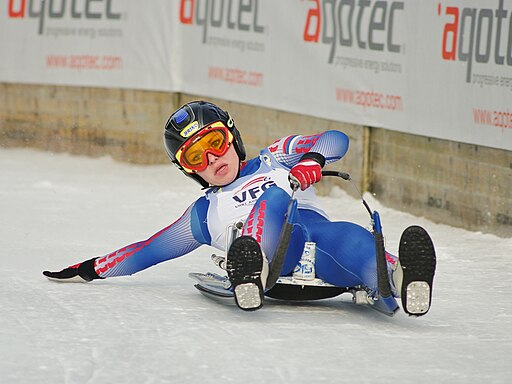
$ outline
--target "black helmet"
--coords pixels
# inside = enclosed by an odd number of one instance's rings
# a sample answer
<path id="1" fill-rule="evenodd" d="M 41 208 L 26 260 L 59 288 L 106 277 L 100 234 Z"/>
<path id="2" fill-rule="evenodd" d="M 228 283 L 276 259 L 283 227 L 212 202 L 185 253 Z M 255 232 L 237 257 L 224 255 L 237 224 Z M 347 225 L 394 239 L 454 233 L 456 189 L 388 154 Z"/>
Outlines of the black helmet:
<path id="1" fill-rule="evenodd" d="M 221 121 L 233 135 L 234 139 L 233 143 L 240 161 L 245 160 L 246 154 L 245 149 L 240 134 L 235 125 L 229 113 L 223 110 L 211 103 L 203 101 L 194 101 L 186 104 L 181 107 L 170 116 L 166 123 L 164 131 L 164 143 L 166 151 L 171 161 L 186 175 L 194 179 L 204 187 L 210 186 L 205 180 L 195 173 L 190 173 L 185 170 L 176 159 L 176 154 L 178 150 L 190 137 L 185 137 L 181 134 L 184 130 L 194 126 L 194 135 L 213 123 Z"/>

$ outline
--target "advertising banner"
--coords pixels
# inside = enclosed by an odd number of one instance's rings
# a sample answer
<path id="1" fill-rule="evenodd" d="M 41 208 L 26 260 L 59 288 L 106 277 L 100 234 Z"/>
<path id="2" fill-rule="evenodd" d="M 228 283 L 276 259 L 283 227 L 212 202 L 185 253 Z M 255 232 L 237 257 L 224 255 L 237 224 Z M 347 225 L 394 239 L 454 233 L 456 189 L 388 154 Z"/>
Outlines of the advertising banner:
<path id="1" fill-rule="evenodd" d="M 416 40 L 411 37 L 407 55 L 411 64 L 408 86 L 409 99 L 414 100 L 408 112 L 408 125 L 421 134 L 474 144 L 512 150 L 512 0 L 490 0 L 486 1 L 470 0 L 445 0 L 438 2 L 415 1 L 417 12 L 416 21 L 408 20 L 408 30 L 413 32 L 413 24 L 417 25 Z"/>
<path id="2" fill-rule="evenodd" d="M 171 12 L 175 7 L 167 0 L 153 0 L 149 2 L 112 0 L 0 0 L 1 7 L 0 12 L 0 81 L 27 83 L 33 83 L 166 90 L 172 90 L 170 67 L 172 40 Z"/>
<path id="3" fill-rule="evenodd" d="M 241 102 L 342 121 L 434 137 L 512 150 L 512 87 L 512 0 L 493 0 L 482 2 L 477 0 L 415 1 L 294 0 L 276 1 L 181 0 L 178 20 L 180 40 L 188 47 L 181 66 L 184 86 L 187 92 L 218 97 Z"/>
<path id="4" fill-rule="evenodd" d="M 131 0 L 4 0 L 5 4 L 0 11 L 0 81 L 150 89 L 194 94 L 358 124 L 462 142 L 512 150 L 512 0 L 387 0 L 154 0 L 147 2 Z"/>

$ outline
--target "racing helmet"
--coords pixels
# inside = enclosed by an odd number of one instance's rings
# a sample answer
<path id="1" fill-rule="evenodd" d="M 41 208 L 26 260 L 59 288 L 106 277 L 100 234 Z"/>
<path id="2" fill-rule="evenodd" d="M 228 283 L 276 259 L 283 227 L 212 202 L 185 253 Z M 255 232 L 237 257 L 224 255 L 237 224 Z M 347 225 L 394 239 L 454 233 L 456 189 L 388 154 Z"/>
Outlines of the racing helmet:
<path id="1" fill-rule="evenodd" d="M 233 144 L 240 161 L 246 160 L 246 152 L 240 134 L 228 112 L 211 103 L 204 101 L 194 101 L 185 104 L 173 113 L 166 122 L 164 132 L 164 145 L 171 162 L 177 166 L 184 174 L 199 183 L 205 188 L 209 187 L 208 183 L 196 173 L 201 169 L 201 165 L 205 168 L 203 161 L 207 161 L 206 152 L 211 152 L 217 155 L 222 155 Z M 220 140 L 202 140 L 206 135 L 214 136 Z M 201 142 L 216 143 L 211 147 L 205 148 Z"/>

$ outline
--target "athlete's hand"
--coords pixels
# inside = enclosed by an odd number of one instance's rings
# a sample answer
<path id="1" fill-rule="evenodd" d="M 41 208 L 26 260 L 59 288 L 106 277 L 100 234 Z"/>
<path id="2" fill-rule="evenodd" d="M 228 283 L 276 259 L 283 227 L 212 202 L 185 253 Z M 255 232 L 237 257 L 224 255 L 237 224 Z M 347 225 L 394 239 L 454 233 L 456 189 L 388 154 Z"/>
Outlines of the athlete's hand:
<path id="1" fill-rule="evenodd" d="M 60 271 L 56 272 L 47 271 L 43 271 L 43 275 L 47 277 L 50 281 L 65 282 L 78 282 L 83 283 L 91 281 L 94 279 L 98 279 L 100 278 L 97 274 L 94 269 L 94 262 L 96 258 L 94 258 L 83 262 L 66 268 Z"/>
<path id="2" fill-rule="evenodd" d="M 297 184 L 301 190 L 305 190 L 313 184 L 320 181 L 322 174 L 322 168 L 325 163 L 325 160 L 323 156 L 317 153 L 311 152 L 305 154 L 297 164 L 291 168 L 288 178 L 292 189 L 296 189 Z"/>

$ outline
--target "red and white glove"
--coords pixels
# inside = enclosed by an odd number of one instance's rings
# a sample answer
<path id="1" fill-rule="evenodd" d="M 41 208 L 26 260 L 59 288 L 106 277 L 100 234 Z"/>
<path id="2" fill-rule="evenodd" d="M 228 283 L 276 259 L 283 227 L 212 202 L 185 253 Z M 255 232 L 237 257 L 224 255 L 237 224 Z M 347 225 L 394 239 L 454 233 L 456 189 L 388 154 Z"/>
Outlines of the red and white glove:
<path id="1" fill-rule="evenodd" d="M 295 190 L 299 188 L 304 190 L 311 186 L 311 185 L 320 181 L 322 174 L 322 168 L 325 163 L 324 157 L 317 153 L 311 152 L 305 154 L 297 164 L 291 168 L 288 178 L 292 189 Z"/>

